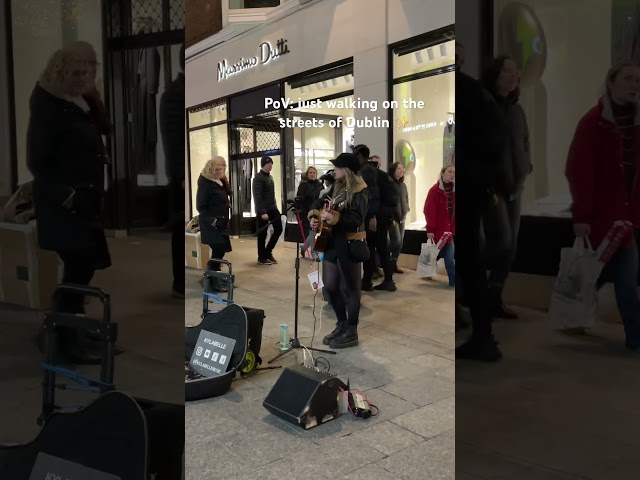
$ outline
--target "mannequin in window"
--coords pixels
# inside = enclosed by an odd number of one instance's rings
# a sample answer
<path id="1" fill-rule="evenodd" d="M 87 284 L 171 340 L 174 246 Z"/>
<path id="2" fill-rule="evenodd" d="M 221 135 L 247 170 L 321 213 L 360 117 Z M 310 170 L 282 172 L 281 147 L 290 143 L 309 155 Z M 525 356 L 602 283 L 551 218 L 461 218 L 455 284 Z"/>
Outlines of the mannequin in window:
<path id="1" fill-rule="evenodd" d="M 453 159 L 455 148 L 455 114 L 450 113 L 451 116 L 448 119 L 444 128 L 443 139 L 443 167 L 451 165 Z"/>
<path id="2" fill-rule="evenodd" d="M 133 108 L 134 153 L 137 164 L 137 173 L 156 173 L 156 148 L 158 140 L 157 129 L 156 95 L 158 94 L 161 62 L 157 47 L 139 49 L 134 61 L 135 76 L 134 85 L 134 94 L 135 102 Z M 152 18 L 144 18 L 139 21 L 143 24 L 136 34 L 140 35 L 149 34 L 152 30 L 153 22 Z"/>

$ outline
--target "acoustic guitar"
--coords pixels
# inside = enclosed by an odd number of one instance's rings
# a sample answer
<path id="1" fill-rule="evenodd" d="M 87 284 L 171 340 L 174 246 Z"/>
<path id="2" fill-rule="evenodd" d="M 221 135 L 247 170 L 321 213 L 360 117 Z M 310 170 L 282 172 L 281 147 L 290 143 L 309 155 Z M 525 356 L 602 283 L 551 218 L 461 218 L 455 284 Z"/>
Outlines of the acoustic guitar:
<path id="1" fill-rule="evenodd" d="M 332 226 L 326 221 L 320 218 L 313 244 L 313 251 L 322 253 L 326 252 L 330 240 L 332 235 Z M 339 204 L 342 200 L 343 195 L 340 195 L 340 199 L 333 199 L 328 196 L 328 201 L 322 211 L 329 211 L 333 210 L 334 205 Z"/>

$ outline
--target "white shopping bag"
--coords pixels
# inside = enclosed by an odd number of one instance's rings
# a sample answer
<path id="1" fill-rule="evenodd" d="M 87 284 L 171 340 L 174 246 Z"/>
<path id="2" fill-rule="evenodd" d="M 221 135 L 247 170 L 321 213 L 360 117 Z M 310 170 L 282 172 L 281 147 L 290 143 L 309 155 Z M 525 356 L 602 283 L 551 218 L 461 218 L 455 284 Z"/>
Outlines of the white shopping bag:
<path id="1" fill-rule="evenodd" d="M 597 280 L 604 266 L 598 259 L 597 254 L 592 248 L 588 239 L 576 238 L 573 247 L 561 249 L 561 258 L 559 272 L 551 297 L 549 313 L 549 317 L 553 325 L 559 329 L 584 328 L 592 327 L 595 323 L 597 312 L 597 291 L 596 286 Z M 585 248 L 585 239 L 587 244 Z"/>
<path id="2" fill-rule="evenodd" d="M 429 278 L 434 279 L 437 274 L 437 259 L 439 252 L 439 250 L 430 238 L 428 242 L 421 245 L 421 252 L 416 272 L 420 278 Z"/>

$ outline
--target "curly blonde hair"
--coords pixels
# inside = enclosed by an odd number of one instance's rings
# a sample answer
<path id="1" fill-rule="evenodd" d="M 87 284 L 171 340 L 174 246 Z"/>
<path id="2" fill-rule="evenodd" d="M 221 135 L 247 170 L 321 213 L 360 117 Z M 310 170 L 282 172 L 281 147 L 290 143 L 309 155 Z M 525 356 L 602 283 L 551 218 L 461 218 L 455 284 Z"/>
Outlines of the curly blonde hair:
<path id="1" fill-rule="evenodd" d="M 207 161 L 200 174 L 206 178 L 212 179 L 214 176 L 214 171 L 217 165 L 223 164 L 226 169 L 226 160 L 222 156 L 217 156 Z"/>
<path id="2" fill-rule="evenodd" d="M 55 51 L 50 58 L 40 78 L 40 84 L 42 88 L 57 96 L 62 96 L 66 94 L 65 87 L 65 80 L 71 73 L 74 66 L 81 65 L 86 67 L 88 74 L 88 63 L 86 58 L 76 49 L 63 48 Z"/>

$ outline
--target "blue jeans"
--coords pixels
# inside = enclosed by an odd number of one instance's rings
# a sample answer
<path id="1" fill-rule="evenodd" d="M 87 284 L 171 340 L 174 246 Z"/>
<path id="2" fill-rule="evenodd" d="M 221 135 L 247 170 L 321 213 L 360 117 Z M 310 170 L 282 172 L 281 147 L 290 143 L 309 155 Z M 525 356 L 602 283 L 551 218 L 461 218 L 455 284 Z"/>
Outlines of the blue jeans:
<path id="1" fill-rule="evenodd" d="M 451 241 L 441 249 L 437 259 L 443 258 L 445 263 L 445 267 L 449 278 L 449 286 L 455 286 L 455 247 L 453 241 Z"/>
<path id="2" fill-rule="evenodd" d="M 400 222 L 393 222 L 389 227 L 389 236 L 390 254 L 392 260 L 397 261 L 401 253 L 402 248 L 405 229 L 405 221 L 403 220 Z"/>
<path id="3" fill-rule="evenodd" d="M 307 237 L 304 243 L 301 247 L 301 256 L 306 256 L 306 251 L 309 250 L 313 243 L 315 236 L 316 231 L 310 230 L 307 235 Z M 311 250 L 311 258 L 314 260 L 322 259 L 318 253 Z"/>
<path id="4" fill-rule="evenodd" d="M 634 240 L 630 246 L 624 246 L 619 249 L 603 270 L 601 278 L 613 282 L 617 305 L 623 322 L 626 338 L 627 347 L 635 349 L 640 348 L 640 294 L 638 288 L 638 275 L 640 264 L 637 242 Z"/>

